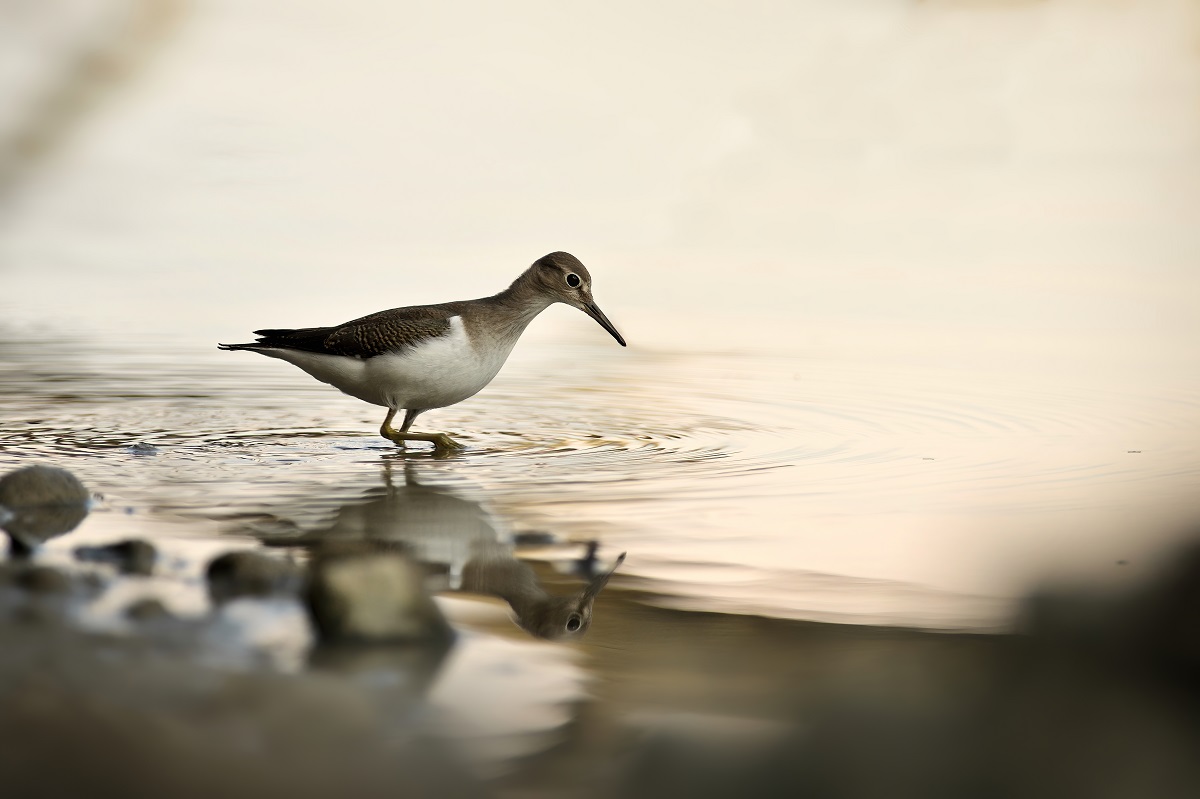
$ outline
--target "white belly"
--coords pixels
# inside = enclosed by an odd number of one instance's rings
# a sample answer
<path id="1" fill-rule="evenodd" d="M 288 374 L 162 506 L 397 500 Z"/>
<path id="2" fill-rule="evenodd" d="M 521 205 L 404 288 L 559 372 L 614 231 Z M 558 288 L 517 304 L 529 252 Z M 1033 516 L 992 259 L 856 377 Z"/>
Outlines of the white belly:
<path id="1" fill-rule="evenodd" d="M 446 334 L 426 341 L 401 353 L 380 355 L 367 359 L 361 359 L 289 350 L 269 350 L 262 353 L 293 363 L 317 379 L 363 401 L 395 409 L 428 409 L 448 406 L 473 396 L 493 379 L 506 360 L 512 345 L 482 354 L 472 345 L 460 317 L 451 317 L 451 330 Z"/>

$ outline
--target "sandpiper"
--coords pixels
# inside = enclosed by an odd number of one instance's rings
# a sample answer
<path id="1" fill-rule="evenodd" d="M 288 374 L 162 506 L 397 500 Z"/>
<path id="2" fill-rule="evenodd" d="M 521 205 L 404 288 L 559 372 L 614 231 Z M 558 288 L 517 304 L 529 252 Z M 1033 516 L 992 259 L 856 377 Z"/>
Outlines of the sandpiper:
<path id="1" fill-rule="evenodd" d="M 290 362 L 317 379 L 359 399 L 388 409 L 379 434 L 400 446 L 409 441 L 431 441 L 439 454 L 463 447 L 446 434 L 408 432 L 417 416 L 428 410 L 456 404 L 476 394 L 495 377 L 528 324 L 555 301 L 571 305 L 591 316 L 623 346 L 627 343 L 593 300 L 590 273 L 576 257 L 561 251 L 539 258 L 505 290 L 491 297 L 432 305 L 403 307 L 374 313 L 334 327 L 255 330 L 256 342 L 244 344 L 219 344 L 219 349 L 253 351 Z M 399 431 L 390 425 L 398 410 L 406 411 Z"/>

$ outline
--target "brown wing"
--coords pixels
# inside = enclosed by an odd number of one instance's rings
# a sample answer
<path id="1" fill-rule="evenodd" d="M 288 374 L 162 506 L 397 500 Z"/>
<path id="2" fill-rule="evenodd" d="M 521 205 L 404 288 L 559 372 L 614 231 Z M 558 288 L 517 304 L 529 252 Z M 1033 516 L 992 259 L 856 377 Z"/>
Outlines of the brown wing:
<path id="1" fill-rule="evenodd" d="M 258 348 L 282 348 L 362 358 L 368 358 L 388 352 L 401 351 L 426 340 L 446 334 L 450 329 L 450 318 L 456 314 L 445 306 L 417 306 L 382 311 L 333 327 L 293 329 L 265 329 L 254 332 L 260 338 L 252 345 L 234 345 Z"/>

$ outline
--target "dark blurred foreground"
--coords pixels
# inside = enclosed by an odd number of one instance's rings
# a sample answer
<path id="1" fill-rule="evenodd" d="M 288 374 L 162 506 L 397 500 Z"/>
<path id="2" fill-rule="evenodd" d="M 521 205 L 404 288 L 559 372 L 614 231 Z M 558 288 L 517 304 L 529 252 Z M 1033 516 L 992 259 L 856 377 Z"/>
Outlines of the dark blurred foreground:
<path id="1" fill-rule="evenodd" d="M 19 588 L 54 593 L 14 562 L 1 563 L 0 595 L 7 598 L 0 625 L 0 777 L 5 797 L 479 796 L 502 795 L 596 796 L 1017 797 L 1196 797 L 1200 787 L 1200 546 L 1192 546 L 1154 583 L 1126 596 L 1091 596 L 1079 591 L 1048 592 L 1028 600 L 1019 635 L 971 635 L 811 623 L 669 610 L 648 606 L 629 590 L 611 589 L 584 648 L 601 678 L 557 746 L 489 781 L 471 775 L 449 738 L 439 737 L 422 720 L 422 700 L 443 652 L 421 647 L 318 649 L 308 669 L 294 676 L 266 670 L 234 671 L 206 666 L 195 644 L 170 636 L 103 637 L 76 632 L 33 603 L 12 604 Z M 407 678 L 385 691 L 362 676 L 388 669 Z"/>

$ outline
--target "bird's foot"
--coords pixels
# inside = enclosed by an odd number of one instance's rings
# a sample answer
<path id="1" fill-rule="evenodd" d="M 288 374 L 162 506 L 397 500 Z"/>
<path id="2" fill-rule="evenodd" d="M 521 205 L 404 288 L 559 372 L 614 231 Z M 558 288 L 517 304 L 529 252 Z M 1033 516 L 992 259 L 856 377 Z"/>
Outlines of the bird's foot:
<path id="1" fill-rule="evenodd" d="M 389 429 L 383 431 L 384 437 L 396 444 L 401 446 L 410 441 L 418 441 L 429 442 L 434 445 L 434 454 L 438 457 L 445 457 L 466 447 L 444 433 L 413 433 L 401 432 Z"/>
<path id="2" fill-rule="evenodd" d="M 430 439 L 434 445 L 434 449 L 435 455 L 445 456 L 460 450 L 465 449 L 465 445 L 458 442 L 445 433 L 432 434 Z"/>

